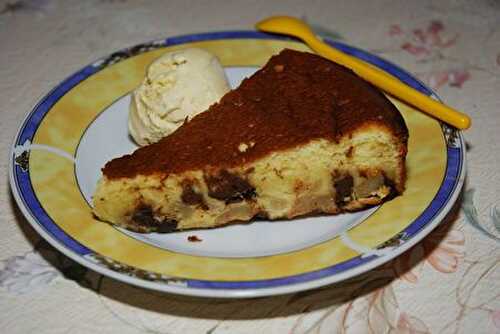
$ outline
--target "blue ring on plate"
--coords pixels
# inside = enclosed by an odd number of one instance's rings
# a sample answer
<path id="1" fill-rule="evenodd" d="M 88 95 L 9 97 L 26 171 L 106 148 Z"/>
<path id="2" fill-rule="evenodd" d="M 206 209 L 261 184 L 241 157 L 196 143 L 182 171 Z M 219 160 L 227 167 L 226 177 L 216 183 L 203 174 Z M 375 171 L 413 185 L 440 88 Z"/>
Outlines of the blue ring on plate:
<path id="1" fill-rule="evenodd" d="M 347 261 L 316 271 L 274 279 L 235 282 L 182 279 L 190 288 L 216 289 L 244 289 L 267 288 L 302 283 L 330 276 L 360 266 L 379 257 L 375 255 L 364 257 L 358 256 Z M 67 234 L 50 218 L 41 205 L 34 192 L 28 172 L 23 171 L 20 167 L 15 164 L 12 166 L 17 189 L 24 204 L 29 213 L 46 232 L 71 251 L 82 256 L 94 253 L 91 249 L 84 246 Z M 456 147 L 447 147 L 447 165 L 444 179 L 436 195 L 428 207 L 410 224 L 403 231 L 409 240 L 432 220 L 447 204 L 458 186 L 464 157 L 464 150 L 461 143 Z M 24 122 L 18 134 L 15 145 L 21 145 L 27 140 L 32 140 L 40 123 L 55 103 L 74 87 L 81 82 L 102 69 L 99 62 L 95 62 L 66 79 L 45 96 L 34 108 Z M 368 62 L 386 71 L 408 85 L 427 95 L 435 94 L 412 75 L 401 68 L 376 56 L 359 49 L 337 41 L 326 40 L 327 43 L 346 53 Z M 203 41 L 225 39 L 254 39 L 295 40 L 289 37 L 273 35 L 254 31 L 222 31 L 181 36 L 168 38 L 161 42 L 161 47 Z M 117 52 L 121 54 L 127 54 L 133 47 Z"/>

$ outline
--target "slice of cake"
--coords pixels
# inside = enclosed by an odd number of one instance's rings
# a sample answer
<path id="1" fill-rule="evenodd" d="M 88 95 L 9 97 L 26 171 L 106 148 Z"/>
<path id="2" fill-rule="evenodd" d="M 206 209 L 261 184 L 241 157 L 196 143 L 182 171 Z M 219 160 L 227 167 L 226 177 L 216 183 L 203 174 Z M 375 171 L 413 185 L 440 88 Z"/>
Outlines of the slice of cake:
<path id="1" fill-rule="evenodd" d="M 133 153 L 110 161 L 105 166 L 94 197 L 94 213 L 99 219 L 138 232 L 168 232 L 187 229 L 216 227 L 236 221 L 247 221 L 256 216 L 272 219 L 290 218 L 311 213 L 336 213 L 355 210 L 378 204 L 402 192 L 404 188 L 408 131 L 400 113 L 382 93 L 344 67 L 313 54 L 284 49 L 279 55 L 273 56 L 265 66 L 251 77 L 244 80 L 238 88 L 226 94 L 219 102 L 155 144 L 140 148 Z"/>

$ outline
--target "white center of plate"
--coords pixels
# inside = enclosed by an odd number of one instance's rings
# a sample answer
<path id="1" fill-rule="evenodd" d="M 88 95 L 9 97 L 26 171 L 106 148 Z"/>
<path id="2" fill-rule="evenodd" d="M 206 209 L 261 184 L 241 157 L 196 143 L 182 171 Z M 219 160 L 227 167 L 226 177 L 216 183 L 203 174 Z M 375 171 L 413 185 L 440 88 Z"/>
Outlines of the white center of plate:
<path id="1" fill-rule="evenodd" d="M 331 239 L 361 222 L 369 216 L 376 208 L 360 212 L 331 216 L 317 216 L 290 220 L 274 221 L 256 221 L 249 224 L 234 225 L 208 230 L 196 230 L 164 234 L 155 233 L 141 234 L 119 229 L 131 237 L 154 246 L 176 252 L 199 256 L 222 257 L 253 257 L 273 255 L 295 251 L 306 248 Z M 101 176 L 101 169 L 108 160 L 133 152 L 138 147 L 129 136 L 127 124 L 130 96 L 128 95 L 119 99 L 104 111 L 92 122 L 83 136 L 77 151 L 76 160 L 76 177 L 83 195 L 90 204 L 98 180 Z M 232 67 L 225 70 L 232 88 L 237 87 L 242 79 L 254 73 L 257 69 L 252 67 Z M 202 241 L 192 242 L 187 239 L 191 236 L 195 236 Z"/>

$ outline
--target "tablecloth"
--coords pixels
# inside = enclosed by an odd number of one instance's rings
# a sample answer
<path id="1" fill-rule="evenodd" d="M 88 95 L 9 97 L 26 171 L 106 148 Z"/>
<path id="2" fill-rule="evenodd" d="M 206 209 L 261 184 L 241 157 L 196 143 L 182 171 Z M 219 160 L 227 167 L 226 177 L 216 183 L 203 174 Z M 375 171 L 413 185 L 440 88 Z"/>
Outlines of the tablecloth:
<path id="1" fill-rule="evenodd" d="M 6 333 L 262 333 L 500 333 L 500 133 L 500 2 L 492 0 L 402 1 L 390 0 L 374 1 L 157 1 L 109 0 L 69 1 L 44 0 L 0 0 L 0 151 L 1 161 L 0 194 L 0 328 Z M 233 29 L 252 29 L 254 23 L 270 14 L 286 14 L 301 17 L 310 23 L 318 34 L 354 45 L 387 59 L 410 71 L 435 91 L 447 103 L 469 114 L 473 121 L 472 128 L 464 132 L 467 149 L 467 179 L 462 193 L 453 210 L 438 228 L 417 245 L 391 262 L 349 281 L 299 293 L 253 299 L 215 299 L 178 296 L 141 289 L 104 277 L 77 264 L 54 249 L 32 229 L 15 204 L 8 183 L 8 157 L 16 130 L 25 115 L 41 97 L 65 77 L 98 58 L 119 49 L 146 41 L 180 34 Z"/>

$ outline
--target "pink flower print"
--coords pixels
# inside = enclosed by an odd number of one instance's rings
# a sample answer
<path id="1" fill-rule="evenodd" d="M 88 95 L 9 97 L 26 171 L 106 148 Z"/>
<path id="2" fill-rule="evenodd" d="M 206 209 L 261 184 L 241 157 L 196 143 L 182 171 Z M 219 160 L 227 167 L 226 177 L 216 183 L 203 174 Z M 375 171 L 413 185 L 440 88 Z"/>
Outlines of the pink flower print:
<path id="1" fill-rule="evenodd" d="M 422 320 L 408 314 L 399 308 L 397 299 L 392 287 L 380 288 L 371 291 L 370 283 L 367 283 L 354 293 L 357 298 L 354 298 L 349 302 L 337 308 L 323 319 L 319 325 L 310 332 L 317 334 L 335 333 L 352 334 L 361 333 L 410 333 L 420 334 L 429 333 L 429 330 Z M 370 292 L 365 294 L 367 288 Z"/>
<path id="2" fill-rule="evenodd" d="M 470 73 L 466 70 L 451 70 L 453 71 L 449 71 L 449 85 L 453 87 L 456 87 L 461 88 L 464 82 L 468 80 L 470 77 Z"/>
<path id="3" fill-rule="evenodd" d="M 426 47 L 424 46 L 420 46 L 412 44 L 412 43 L 407 42 L 403 44 L 402 44 L 401 48 L 410 53 L 413 55 L 418 56 L 426 55 L 430 54 L 430 50 Z"/>
<path id="4" fill-rule="evenodd" d="M 451 230 L 447 231 L 446 227 L 442 227 L 437 229 L 435 233 L 433 233 L 426 238 L 422 244 L 424 249 L 425 254 L 428 254 L 426 260 L 430 264 L 438 271 L 444 273 L 448 273 L 455 272 L 457 269 L 459 260 L 463 258 L 465 253 L 465 238 L 463 232 L 458 230 Z"/>
<path id="5" fill-rule="evenodd" d="M 430 332 L 428 328 L 423 321 L 415 317 L 411 316 L 404 312 L 401 312 L 397 323 L 396 332 L 400 334 L 425 334 Z"/>
<path id="6" fill-rule="evenodd" d="M 444 25 L 439 21 L 431 21 L 428 27 L 427 28 L 427 33 L 431 41 L 431 45 L 435 45 L 440 46 L 442 43 L 441 39 L 440 34 L 444 29 Z"/>
<path id="7" fill-rule="evenodd" d="M 428 79 L 428 83 L 429 85 L 432 89 L 436 89 L 444 85 L 448 82 L 449 78 L 449 75 L 447 71 L 443 71 L 445 72 L 437 72 L 431 73 Z"/>
<path id="8" fill-rule="evenodd" d="M 442 273 L 451 273 L 456 271 L 460 260 L 464 256 L 465 250 L 465 238 L 463 232 L 456 230 L 450 230 L 444 225 L 433 232 L 419 244 L 397 258 L 393 263 L 393 269 L 396 275 L 402 279 L 410 283 L 414 283 L 418 282 L 418 274 L 423 264 L 428 263 L 436 270 Z"/>
<path id="9" fill-rule="evenodd" d="M 431 21 L 427 29 L 428 32 L 432 34 L 437 34 L 442 31 L 444 30 L 444 26 L 441 21 L 434 20 L 432 21 Z"/>
<path id="10" fill-rule="evenodd" d="M 418 245 L 394 260 L 394 265 L 393 269 L 398 277 L 410 283 L 418 283 L 418 274 L 421 268 L 421 264 L 423 264 L 424 252 L 424 248 Z"/>
<path id="11" fill-rule="evenodd" d="M 491 316 L 493 323 L 496 328 L 500 329 L 500 309 L 498 310 L 494 310 L 496 311 L 491 312 Z"/>
<path id="12" fill-rule="evenodd" d="M 451 47 L 455 44 L 458 38 L 458 34 L 456 34 L 451 37 L 444 36 L 445 28 L 442 22 L 438 21 L 431 21 L 426 28 L 417 28 L 412 30 L 410 34 L 406 34 L 407 38 L 411 38 L 411 41 L 405 41 L 401 44 L 401 48 L 411 54 L 422 59 L 426 59 L 434 55 L 440 56 L 440 49 Z M 399 35 L 403 35 L 403 30 L 397 25 L 391 25 L 389 29 L 389 35 L 394 37 Z"/>
<path id="13" fill-rule="evenodd" d="M 431 73 L 428 78 L 428 82 L 429 86 L 433 89 L 437 89 L 446 84 L 453 87 L 461 88 L 466 81 L 470 79 L 471 76 L 469 71 L 464 69 L 456 69 L 452 70 L 449 70 Z"/>
<path id="14" fill-rule="evenodd" d="M 422 43 L 426 43 L 427 39 L 427 34 L 421 29 L 414 29 L 413 32 L 413 34 L 418 41 Z"/>
<path id="15" fill-rule="evenodd" d="M 457 34 L 450 38 L 443 40 L 442 37 L 441 32 L 444 32 L 444 25 L 439 21 L 432 21 L 428 27 L 427 29 L 428 35 L 430 38 L 430 45 L 439 47 L 444 48 L 451 46 L 455 44 L 457 39 L 458 39 L 458 35 Z"/>
<path id="16" fill-rule="evenodd" d="M 390 26 L 389 30 L 389 34 L 390 36 L 394 36 L 402 34 L 403 31 L 402 30 L 399 24 L 394 24 Z"/>

